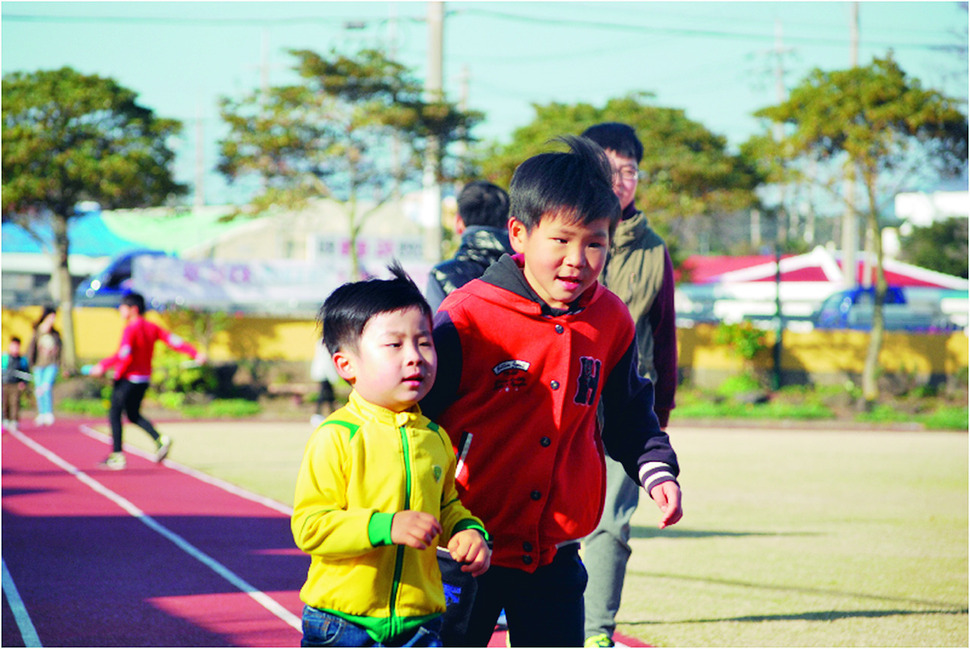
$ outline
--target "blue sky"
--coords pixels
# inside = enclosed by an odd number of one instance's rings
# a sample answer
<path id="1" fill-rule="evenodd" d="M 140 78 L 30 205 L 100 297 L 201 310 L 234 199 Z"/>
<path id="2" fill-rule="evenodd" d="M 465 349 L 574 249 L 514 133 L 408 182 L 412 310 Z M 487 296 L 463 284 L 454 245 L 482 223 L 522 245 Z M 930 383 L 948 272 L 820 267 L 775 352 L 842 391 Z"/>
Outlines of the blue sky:
<path id="1" fill-rule="evenodd" d="M 776 102 L 775 72 L 780 61 L 786 87 L 794 86 L 814 67 L 830 70 L 849 68 L 851 3 L 845 2 L 446 2 L 444 30 L 444 82 L 447 98 L 484 112 L 487 117 L 474 134 L 481 139 L 506 141 L 514 129 L 532 120 L 532 104 L 586 102 L 601 106 L 607 99 L 638 91 L 653 93 L 656 105 L 684 109 L 687 116 L 726 138 L 733 148 L 760 129 L 751 112 Z M 2 73 L 67 67 L 112 78 L 138 93 L 140 102 L 162 116 L 182 120 L 186 127 L 178 142 L 176 174 L 181 182 L 194 182 L 199 125 L 203 133 L 206 202 L 221 203 L 245 199 L 245 189 L 228 187 L 216 171 L 216 141 L 224 132 L 217 113 L 218 96 L 240 97 L 258 88 L 266 77 L 271 85 L 294 81 L 288 49 L 355 51 L 362 47 L 384 46 L 424 79 L 428 52 L 427 2 L 2 2 Z M 958 2 L 859 2 L 859 63 L 864 65 L 892 50 L 904 70 L 928 86 L 965 101 L 968 95 L 967 46 L 968 13 Z"/>

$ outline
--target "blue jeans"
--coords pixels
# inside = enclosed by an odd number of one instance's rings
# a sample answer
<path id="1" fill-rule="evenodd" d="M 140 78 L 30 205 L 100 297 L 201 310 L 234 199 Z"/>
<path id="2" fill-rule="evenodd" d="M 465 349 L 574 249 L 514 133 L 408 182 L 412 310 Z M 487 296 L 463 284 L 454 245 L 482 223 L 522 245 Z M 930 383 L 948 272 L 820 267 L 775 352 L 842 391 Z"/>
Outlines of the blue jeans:
<path id="1" fill-rule="evenodd" d="M 58 366 L 54 364 L 34 368 L 33 373 L 33 381 L 35 388 L 35 395 L 37 403 L 38 414 L 53 414 L 53 396 L 52 392 L 58 371 Z"/>
<path id="2" fill-rule="evenodd" d="M 304 634 L 301 643 L 301 647 L 386 647 L 390 646 L 413 647 L 442 647 L 439 634 L 441 623 L 440 617 L 431 620 L 413 632 L 387 640 L 385 645 L 376 641 L 361 627 L 330 613 L 305 605 L 303 612 L 302 625 Z"/>

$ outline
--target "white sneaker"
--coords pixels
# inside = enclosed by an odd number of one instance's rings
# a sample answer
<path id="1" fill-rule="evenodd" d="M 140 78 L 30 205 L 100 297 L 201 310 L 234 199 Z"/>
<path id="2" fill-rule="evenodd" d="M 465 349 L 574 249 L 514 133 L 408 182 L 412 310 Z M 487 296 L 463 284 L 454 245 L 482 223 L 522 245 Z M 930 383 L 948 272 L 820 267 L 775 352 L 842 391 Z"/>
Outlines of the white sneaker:
<path id="1" fill-rule="evenodd" d="M 160 435 L 159 440 L 159 445 L 155 455 L 154 460 L 157 463 L 162 462 L 168 454 L 172 444 L 172 439 L 165 435 Z"/>
<path id="2" fill-rule="evenodd" d="M 126 459 L 123 453 L 115 453 L 113 452 L 103 461 L 98 466 L 99 468 L 109 470 L 122 470 L 126 468 Z"/>

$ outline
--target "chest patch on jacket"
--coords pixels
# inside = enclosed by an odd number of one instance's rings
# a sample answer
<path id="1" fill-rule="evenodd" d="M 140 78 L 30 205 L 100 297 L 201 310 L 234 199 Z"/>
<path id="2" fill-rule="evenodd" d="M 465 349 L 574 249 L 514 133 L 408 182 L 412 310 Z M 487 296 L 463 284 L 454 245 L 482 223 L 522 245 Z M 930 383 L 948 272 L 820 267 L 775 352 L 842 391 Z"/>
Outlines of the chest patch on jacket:
<path id="1" fill-rule="evenodd" d="M 502 362 L 496 365 L 492 369 L 493 373 L 496 377 L 494 388 L 497 391 L 505 391 L 518 390 L 526 386 L 526 373 L 529 369 L 531 364 L 527 361 L 511 359 Z"/>
<path id="2" fill-rule="evenodd" d="M 590 357 L 583 356 L 579 358 L 580 364 L 580 371 L 577 380 L 577 389 L 574 399 L 575 403 L 583 405 L 594 405 L 601 371 L 601 360 Z"/>

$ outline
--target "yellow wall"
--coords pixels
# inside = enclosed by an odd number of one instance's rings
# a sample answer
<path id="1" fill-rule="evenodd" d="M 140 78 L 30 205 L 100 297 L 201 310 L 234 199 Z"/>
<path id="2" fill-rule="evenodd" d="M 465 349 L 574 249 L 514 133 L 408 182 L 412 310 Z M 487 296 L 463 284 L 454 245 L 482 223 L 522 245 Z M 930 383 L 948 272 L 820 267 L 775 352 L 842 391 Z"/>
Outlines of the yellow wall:
<path id="1" fill-rule="evenodd" d="M 803 333 L 785 331 L 783 337 L 781 364 L 783 371 L 810 375 L 839 377 L 862 373 L 869 342 L 869 333 L 858 331 L 817 330 Z M 879 359 L 880 367 L 884 373 L 902 373 L 927 378 L 932 375 L 950 376 L 968 367 L 968 336 L 963 332 L 944 334 L 918 334 L 902 332 L 886 332 Z M 743 369 L 744 363 L 727 348 L 713 343 L 716 326 L 704 324 L 690 329 L 678 329 L 680 364 L 682 368 L 720 372 L 737 372 Z M 753 364 L 757 369 L 768 370 L 774 365 L 770 347 L 756 358 Z M 775 343 L 775 332 L 769 332 L 768 341 L 769 347 Z"/>
<path id="2" fill-rule="evenodd" d="M 215 361 L 259 358 L 266 360 L 311 361 L 319 331 L 315 321 L 303 319 L 250 317 L 241 316 L 232 321 L 228 330 L 216 335 L 209 351 L 210 358 Z M 786 331 L 783 340 L 782 369 L 787 371 L 818 375 L 861 374 L 868 344 L 868 333 L 853 331 L 817 331 L 802 333 Z M 887 332 L 879 361 L 884 373 L 901 372 L 915 376 L 952 375 L 968 367 L 968 338 L 964 332 L 948 334 L 915 334 Z M 92 361 L 108 356 L 116 350 L 122 329 L 122 322 L 115 308 L 82 308 L 75 310 L 74 317 L 78 358 L 82 361 Z M 728 349 L 713 342 L 715 325 L 699 325 L 693 328 L 678 330 L 680 364 L 683 369 L 733 373 L 743 369 L 743 362 L 732 355 Z M 40 307 L 30 307 L 19 311 L 2 310 L 2 334 L 4 350 L 11 335 L 19 335 L 26 345 L 31 338 L 33 322 L 40 316 Z M 772 359 L 770 351 L 760 355 L 753 364 L 760 369 L 771 369 Z M 168 327 L 164 314 L 149 312 L 148 318 Z M 57 327 L 63 331 L 63 313 L 59 313 Z M 769 344 L 773 344 L 774 334 L 769 333 Z"/>
<path id="3" fill-rule="evenodd" d="M 286 318 L 238 317 L 231 322 L 227 330 L 216 335 L 209 349 L 209 357 L 216 362 L 248 358 L 258 358 L 266 360 L 310 360 L 313 356 L 318 327 L 314 321 Z M 124 325 L 116 308 L 75 308 L 74 317 L 76 349 L 79 361 L 93 361 L 109 356 L 116 351 Z M 40 307 L 28 307 L 18 311 L 2 310 L 2 335 L 4 347 L 12 335 L 19 335 L 26 346 L 32 335 L 32 326 L 41 313 Z M 168 328 L 172 328 L 164 315 L 150 310 L 146 318 Z M 55 326 L 63 333 L 63 312 L 59 312 Z M 197 340 L 189 340 L 193 344 L 199 344 Z"/>

